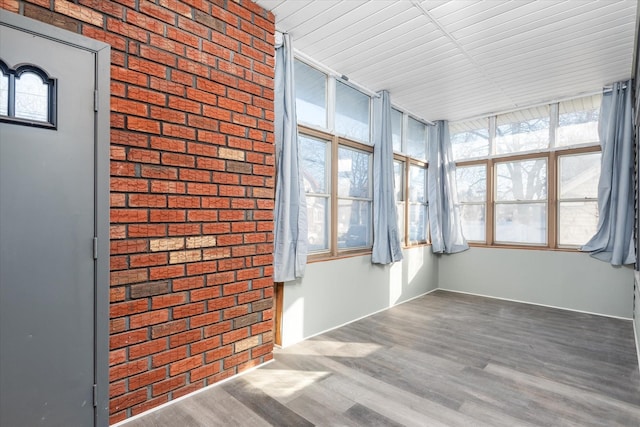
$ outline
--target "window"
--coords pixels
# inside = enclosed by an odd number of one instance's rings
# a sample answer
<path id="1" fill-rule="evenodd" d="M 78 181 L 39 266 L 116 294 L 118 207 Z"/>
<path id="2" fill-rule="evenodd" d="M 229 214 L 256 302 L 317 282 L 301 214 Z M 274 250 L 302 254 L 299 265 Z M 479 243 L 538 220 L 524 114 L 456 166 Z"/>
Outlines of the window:
<path id="1" fill-rule="evenodd" d="M 597 200 L 597 188 L 600 172 L 600 150 L 597 130 L 601 95 L 594 95 L 471 121 L 454 123 L 449 126 L 456 169 L 460 215 L 464 235 L 472 245 L 531 246 L 546 248 L 574 249 L 586 243 L 595 233 L 598 221 Z"/>
<path id="2" fill-rule="evenodd" d="M 558 236 L 558 245 L 563 246 L 582 246 L 597 232 L 598 215 L 597 194 L 598 182 L 600 174 L 600 164 L 601 152 L 583 154 L 567 155 L 558 157 L 559 166 L 558 222 L 559 231 Z"/>
<path id="3" fill-rule="evenodd" d="M 335 127 L 338 134 L 357 141 L 369 143 L 370 139 L 370 97 L 340 81 L 336 81 Z"/>
<path id="4" fill-rule="evenodd" d="M 304 187 L 306 195 L 308 226 L 308 240 L 310 252 L 320 252 L 329 250 L 330 210 L 330 175 L 329 150 L 330 142 L 300 134 L 299 141 Z"/>
<path id="5" fill-rule="evenodd" d="M 418 243 L 427 242 L 428 238 L 428 229 L 427 225 L 428 221 L 427 174 L 427 168 L 421 165 L 411 164 L 409 167 L 409 220 L 408 228 L 409 240 L 412 243 Z"/>
<path id="6" fill-rule="evenodd" d="M 460 215 L 463 228 L 463 233 L 469 241 L 486 242 L 486 211 L 487 189 L 487 168 L 485 164 L 480 165 L 462 166 L 456 168 L 456 175 L 458 199 L 460 206 Z"/>
<path id="7" fill-rule="evenodd" d="M 407 144 L 406 153 L 410 156 L 416 159 L 426 161 L 428 158 L 427 144 L 428 140 L 427 126 L 412 117 L 409 117 L 407 131 Z"/>
<path id="8" fill-rule="evenodd" d="M 370 131 L 371 97 L 358 89 L 312 67 L 301 61 L 295 61 L 296 98 L 301 166 L 307 200 L 309 249 L 311 259 L 328 259 L 345 255 L 371 252 L 373 241 L 373 151 Z M 428 243 L 429 233 L 428 225 L 427 174 L 428 138 L 427 125 L 397 108 L 392 108 L 391 126 L 394 155 L 394 184 L 400 238 L 404 245 L 419 245 Z"/>
<path id="9" fill-rule="evenodd" d="M 398 228 L 402 245 L 406 243 L 405 228 L 405 190 L 406 186 L 405 175 L 405 161 L 394 160 L 394 188 L 398 221 Z"/>
<path id="10" fill-rule="evenodd" d="M 327 128 L 327 76 L 323 73 L 298 60 L 295 60 L 294 67 L 296 98 L 296 111 L 298 122 L 323 128 Z"/>
<path id="11" fill-rule="evenodd" d="M 51 79 L 44 71 L 37 67 L 29 65 L 23 65 L 14 70 L 10 69 L 4 62 L 0 60 L 0 120 L 19 124 L 42 127 L 55 128 L 55 79 Z"/>
<path id="12" fill-rule="evenodd" d="M 372 196 L 370 171 L 371 173 L 372 154 L 370 153 L 344 146 L 339 146 L 338 152 L 338 248 L 366 248 L 372 246 Z"/>
<path id="13" fill-rule="evenodd" d="M 489 155 L 489 124 L 488 119 L 484 119 L 471 122 L 461 123 L 452 123 L 450 126 L 450 137 L 454 159 L 458 161 L 481 157 L 485 157 Z"/>
<path id="14" fill-rule="evenodd" d="M 559 118 L 556 137 L 556 147 L 565 147 L 577 145 L 598 143 L 599 139 L 598 130 L 599 109 L 602 97 L 600 94 L 588 97 L 559 103 Z"/>
<path id="15" fill-rule="evenodd" d="M 403 113 L 396 109 L 392 109 L 391 120 L 392 133 L 393 151 L 398 152 L 402 152 L 402 137 L 403 117 Z"/>
<path id="16" fill-rule="evenodd" d="M 550 133 L 550 115 L 549 106 L 525 110 L 508 114 L 497 116 L 495 144 L 497 154 L 516 153 L 546 149 L 549 147 Z"/>
<path id="17" fill-rule="evenodd" d="M 495 235 L 496 242 L 546 245 L 547 223 L 547 164 L 546 159 L 533 159 L 498 163 L 496 167 Z"/>

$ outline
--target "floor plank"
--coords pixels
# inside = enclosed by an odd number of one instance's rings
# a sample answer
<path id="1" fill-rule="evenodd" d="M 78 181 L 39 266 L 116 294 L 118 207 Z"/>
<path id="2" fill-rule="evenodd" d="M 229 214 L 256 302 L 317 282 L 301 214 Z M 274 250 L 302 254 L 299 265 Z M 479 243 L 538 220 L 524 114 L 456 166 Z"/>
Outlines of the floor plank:
<path id="1" fill-rule="evenodd" d="M 640 426 L 640 379 L 632 325 L 630 321 L 443 291 L 430 294 L 276 352 L 274 363 L 129 422 L 127 427 L 270 425 L 281 426 L 425 426 L 541 426 L 545 425 L 616 426 Z"/>

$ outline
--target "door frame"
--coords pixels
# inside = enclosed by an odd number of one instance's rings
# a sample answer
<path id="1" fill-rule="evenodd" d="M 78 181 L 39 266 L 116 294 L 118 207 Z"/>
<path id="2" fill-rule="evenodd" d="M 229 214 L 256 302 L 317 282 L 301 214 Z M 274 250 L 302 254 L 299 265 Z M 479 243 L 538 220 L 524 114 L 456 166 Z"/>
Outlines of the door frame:
<path id="1" fill-rule="evenodd" d="M 105 43 L 95 40 L 4 10 L 0 10 L 0 25 L 45 38 L 94 53 L 95 62 L 95 79 L 96 101 L 94 112 L 94 138 L 95 168 L 94 209 L 95 215 L 94 232 L 97 239 L 96 257 L 94 272 L 94 369 L 95 399 L 94 426 L 107 427 L 109 423 L 109 258 L 109 214 L 110 204 L 109 200 L 110 106 L 110 46 Z"/>

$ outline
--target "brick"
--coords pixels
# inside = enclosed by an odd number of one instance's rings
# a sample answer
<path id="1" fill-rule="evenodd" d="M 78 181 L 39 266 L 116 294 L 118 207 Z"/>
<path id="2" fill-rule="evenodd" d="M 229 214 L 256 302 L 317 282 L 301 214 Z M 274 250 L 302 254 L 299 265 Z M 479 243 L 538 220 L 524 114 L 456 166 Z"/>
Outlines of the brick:
<path id="1" fill-rule="evenodd" d="M 204 313 L 205 307 L 205 302 L 196 302 L 189 304 L 181 305 L 174 308 L 172 314 L 174 319 L 179 319 L 193 316 Z"/>
<path id="2" fill-rule="evenodd" d="M 200 250 L 186 250 L 180 251 L 170 252 L 169 257 L 169 264 L 175 264 L 193 262 L 199 261 L 203 258 Z"/>
<path id="3" fill-rule="evenodd" d="M 152 302 L 151 306 L 153 310 L 157 309 L 170 307 L 183 304 L 187 302 L 187 298 L 188 294 L 185 292 L 181 293 L 175 293 L 168 295 L 163 295 L 152 298 Z"/>
<path id="4" fill-rule="evenodd" d="M 145 359 L 113 366 L 109 370 L 109 377 L 111 382 L 124 378 L 130 377 L 146 370 L 148 365 Z"/>
<path id="5" fill-rule="evenodd" d="M 158 353 L 167 349 L 167 341 L 164 337 L 156 340 L 149 341 L 129 347 L 129 359 L 134 360 L 138 358 L 148 356 L 152 354 Z"/>
<path id="6" fill-rule="evenodd" d="M 164 294 L 169 292 L 169 283 L 165 281 L 165 282 L 146 283 L 133 285 L 130 286 L 130 298 L 144 298 L 152 296 Z"/>
<path id="7" fill-rule="evenodd" d="M 77 5 L 67 1 L 56 0 L 54 4 L 54 10 L 59 13 L 93 25 L 97 27 L 103 27 L 103 16 L 102 14 L 87 7 Z"/>
<path id="8" fill-rule="evenodd" d="M 260 344 L 260 337 L 258 336 L 254 336 L 234 343 L 234 351 L 235 353 L 239 353 L 247 350 Z"/>
<path id="9" fill-rule="evenodd" d="M 173 279 L 173 290 L 176 291 L 186 290 L 200 288 L 205 286 L 205 278 L 201 276 L 199 277 L 189 277 L 177 279 Z"/>
<path id="10" fill-rule="evenodd" d="M 249 352 L 242 352 L 244 353 L 235 354 L 224 359 L 223 363 L 224 369 L 228 369 L 232 367 L 248 361 L 249 359 Z"/>
<path id="11" fill-rule="evenodd" d="M 164 251 L 171 251 L 185 248 L 185 238 L 177 238 L 154 239 L 150 240 L 149 243 L 150 250 L 153 252 Z"/>
<path id="12" fill-rule="evenodd" d="M 129 207 L 167 207 L 167 201 L 166 196 L 162 195 L 136 194 L 133 194 L 129 196 L 128 201 Z"/>
<path id="13" fill-rule="evenodd" d="M 167 235 L 167 226 L 164 224 L 130 224 L 128 227 L 128 231 L 127 235 L 131 238 L 142 237 L 161 237 Z"/>
<path id="14" fill-rule="evenodd" d="M 178 389 L 186 384 L 186 375 L 181 375 L 176 377 L 167 379 L 163 381 L 157 383 L 152 386 L 152 394 L 154 397 L 162 394 L 167 393 L 172 390 Z"/>
<path id="15" fill-rule="evenodd" d="M 206 363 L 210 363 L 214 361 L 220 360 L 230 356 L 233 354 L 233 349 L 232 345 L 226 345 L 228 346 L 221 347 L 217 349 L 209 351 L 205 353 L 205 359 Z"/>
<path id="16" fill-rule="evenodd" d="M 165 322 L 169 320 L 169 311 L 165 309 L 162 309 L 134 315 L 130 316 L 129 324 L 132 329 L 138 328 L 145 327 Z"/>
<path id="17" fill-rule="evenodd" d="M 157 338 L 166 336 L 181 332 L 187 329 L 187 324 L 185 320 L 179 320 L 177 321 L 173 321 L 153 326 L 151 329 L 151 338 Z"/>
<path id="18" fill-rule="evenodd" d="M 119 303 L 114 304 L 110 304 L 110 318 L 116 318 L 130 315 L 132 314 L 144 312 L 148 309 L 148 302 L 145 300 L 139 300 L 137 301 L 130 301 Z"/>
<path id="19" fill-rule="evenodd" d="M 238 305 L 225 310 L 224 310 L 223 314 L 223 318 L 226 320 L 241 316 L 248 314 L 249 310 L 249 306 L 247 305 Z"/>
<path id="20" fill-rule="evenodd" d="M 261 318 L 259 313 L 251 313 L 244 316 L 238 317 L 233 320 L 233 328 L 236 329 L 244 328 L 244 327 L 252 325 L 259 322 Z M 253 329 L 251 332 L 254 333 Z"/>
<path id="21" fill-rule="evenodd" d="M 184 222 L 186 219 L 186 214 L 184 210 L 168 209 L 151 209 L 149 212 L 149 222 L 161 222 L 163 223 L 168 222 Z"/>
<path id="22" fill-rule="evenodd" d="M 190 290 L 190 301 L 197 301 L 207 300 L 219 297 L 221 294 L 221 289 L 217 286 L 208 286 L 208 287 L 201 289 Z"/>
<path id="23" fill-rule="evenodd" d="M 157 355 L 152 356 L 152 367 L 156 367 L 170 364 L 171 363 L 183 359 L 187 356 L 187 345 L 182 347 L 176 348 L 156 354 Z"/>
<path id="24" fill-rule="evenodd" d="M 185 345 L 194 342 L 199 341 L 202 337 L 202 332 L 199 330 L 192 330 L 184 332 L 177 334 L 169 336 L 170 343 L 170 347 L 172 348 Z"/>
<path id="25" fill-rule="evenodd" d="M 203 249 L 202 259 L 205 261 L 218 259 L 227 258 L 231 256 L 231 252 L 229 248 L 215 248 L 211 249 Z"/>
<path id="26" fill-rule="evenodd" d="M 169 401 L 169 395 L 162 395 L 164 396 L 159 396 L 146 401 L 140 404 L 131 407 L 131 415 L 134 416 L 140 414 Z"/>
<path id="27" fill-rule="evenodd" d="M 166 279 L 171 278 L 180 277 L 184 275 L 184 265 L 176 265 L 175 266 L 157 267 L 153 267 L 149 269 L 149 279 L 152 280 Z"/>
<path id="28" fill-rule="evenodd" d="M 129 269 L 131 270 L 113 271 L 110 274 L 110 285 L 114 286 L 126 284 L 135 283 L 146 281 L 148 277 L 146 269 Z"/>
<path id="29" fill-rule="evenodd" d="M 244 282 L 239 282 L 228 284 L 222 286 L 223 291 L 223 295 L 233 295 L 249 291 L 249 281 L 242 281 Z M 246 270 L 247 269 L 236 272 L 236 280 L 244 280 L 241 276 L 247 271 L 254 271 L 250 276 L 256 275 L 256 276 L 260 275 L 259 269 L 254 269 Z"/>
<path id="30" fill-rule="evenodd" d="M 141 389 L 131 393 L 129 393 L 109 400 L 109 410 L 110 414 L 112 414 L 123 409 L 126 409 L 137 404 L 141 403 L 145 401 L 147 397 L 147 393 L 146 389 Z"/>
<path id="31" fill-rule="evenodd" d="M 205 366 L 204 366 L 191 370 L 190 375 L 190 379 L 193 381 L 197 381 L 197 380 L 212 376 L 220 371 L 220 364 L 210 364 Z"/>
<path id="32" fill-rule="evenodd" d="M 132 391 L 148 385 L 159 381 L 165 379 L 166 375 L 166 369 L 161 368 L 149 371 L 130 377 L 128 382 L 129 384 L 129 390 Z"/>
<path id="33" fill-rule="evenodd" d="M 243 151 L 228 149 L 229 148 L 220 147 L 218 150 L 218 154 L 220 158 L 222 158 L 232 160 L 244 161 L 245 159 L 245 154 Z"/>
<path id="34" fill-rule="evenodd" d="M 235 330 L 227 332 L 222 335 L 223 345 L 238 341 L 248 337 L 249 335 L 249 328 L 243 328 L 241 329 Z"/>
<path id="35" fill-rule="evenodd" d="M 201 224 L 168 224 L 168 232 L 169 236 L 182 236 L 195 235 L 202 234 Z"/>
<path id="36" fill-rule="evenodd" d="M 112 334 L 123 332 L 126 330 L 126 319 L 122 318 L 115 318 L 117 319 L 112 319 L 110 320 L 109 333 Z"/>

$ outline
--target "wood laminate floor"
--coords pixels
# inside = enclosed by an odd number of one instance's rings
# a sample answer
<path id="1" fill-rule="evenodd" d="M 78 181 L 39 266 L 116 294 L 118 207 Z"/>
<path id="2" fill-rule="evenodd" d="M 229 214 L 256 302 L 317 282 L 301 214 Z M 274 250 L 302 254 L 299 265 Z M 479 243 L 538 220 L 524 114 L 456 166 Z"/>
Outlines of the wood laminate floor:
<path id="1" fill-rule="evenodd" d="M 629 321 L 437 290 L 430 294 L 276 352 L 275 361 L 261 368 L 129 422 L 125 427 L 260 426 L 480 426 L 640 426 L 640 379 L 632 325 Z"/>

